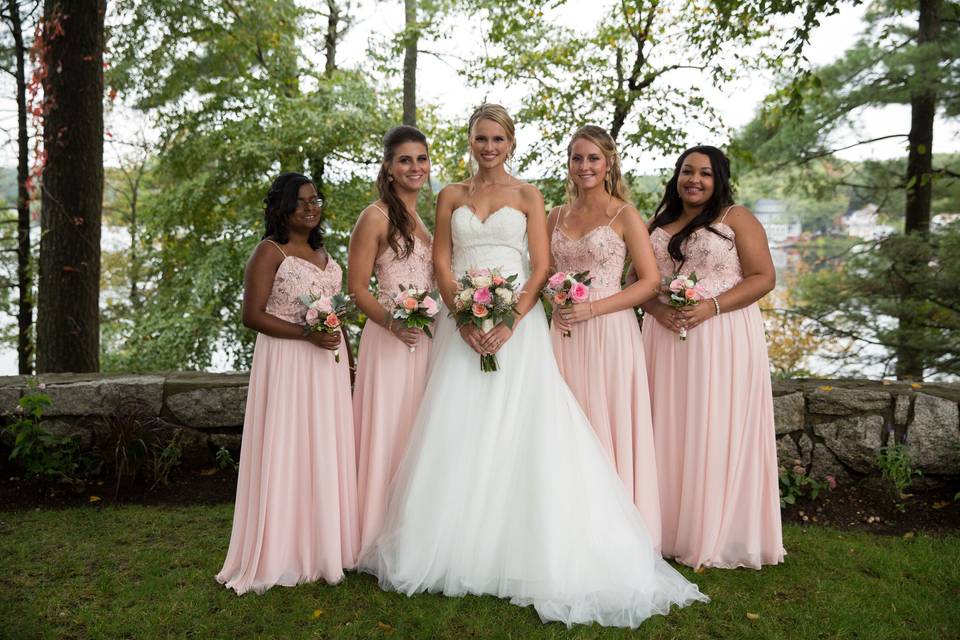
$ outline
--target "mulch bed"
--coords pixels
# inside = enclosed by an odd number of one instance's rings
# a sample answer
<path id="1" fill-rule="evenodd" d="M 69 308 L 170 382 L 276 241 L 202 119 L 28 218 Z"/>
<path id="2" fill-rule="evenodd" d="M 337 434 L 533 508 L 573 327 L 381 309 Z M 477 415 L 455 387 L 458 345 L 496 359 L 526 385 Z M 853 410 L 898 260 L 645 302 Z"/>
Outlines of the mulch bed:
<path id="1" fill-rule="evenodd" d="M 781 510 L 783 521 L 806 525 L 821 525 L 843 530 L 855 530 L 887 535 L 908 535 L 912 533 L 947 534 L 960 534 L 960 500 L 953 499 L 960 489 L 960 482 L 955 481 L 944 486 L 929 488 L 908 488 L 910 496 L 902 501 L 902 511 L 898 508 L 890 493 L 879 479 L 870 478 L 855 484 L 841 485 L 832 491 L 825 491 L 815 500 L 800 498 L 795 505 L 790 505 Z"/>
<path id="2" fill-rule="evenodd" d="M 910 497 L 903 501 L 903 511 L 898 509 L 890 494 L 878 479 L 866 479 L 856 484 L 842 485 L 831 491 L 825 491 L 815 500 L 804 498 L 782 510 L 783 521 L 810 526 L 821 525 L 843 530 L 856 530 L 888 535 L 903 535 L 913 533 L 946 534 L 960 534 L 960 500 L 954 501 L 954 496 L 960 489 L 960 479 L 940 487 L 912 489 Z M 236 471 L 213 468 L 194 470 L 182 470 L 175 474 L 168 485 L 153 488 L 142 482 L 125 482 L 117 495 L 113 481 L 105 481 L 85 486 L 82 490 L 44 488 L 11 474 L 10 468 L 0 471 L 0 510 L 15 510 L 122 504 L 169 505 L 220 504 L 234 502 L 237 477 Z"/>

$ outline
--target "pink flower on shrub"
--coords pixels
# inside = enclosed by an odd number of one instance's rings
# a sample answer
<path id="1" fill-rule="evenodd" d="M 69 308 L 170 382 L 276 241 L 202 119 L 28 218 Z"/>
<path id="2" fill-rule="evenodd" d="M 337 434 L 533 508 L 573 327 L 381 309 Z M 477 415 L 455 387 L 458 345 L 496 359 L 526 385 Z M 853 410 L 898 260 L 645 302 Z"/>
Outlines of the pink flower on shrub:
<path id="1" fill-rule="evenodd" d="M 587 286 L 578 282 L 573 285 L 570 290 L 570 298 L 573 302 L 578 303 L 585 302 L 588 298 L 589 290 Z"/>
<path id="2" fill-rule="evenodd" d="M 559 288 L 567 278 L 567 273 L 560 271 L 558 271 L 551 276 L 548 281 L 548 286 L 553 289 Z"/>
<path id="3" fill-rule="evenodd" d="M 826 475 L 825 479 L 830 489 L 832 490 L 836 488 L 837 484 L 835 477 L 832 475 Z"/>
<path id="4" fill-rule="evenodd" d="M 492 301 L 492 296 L 490 291 L 487 287 L 475 290 L 473 298 L 474 302 L 482 304 L 490 304 Z"/>

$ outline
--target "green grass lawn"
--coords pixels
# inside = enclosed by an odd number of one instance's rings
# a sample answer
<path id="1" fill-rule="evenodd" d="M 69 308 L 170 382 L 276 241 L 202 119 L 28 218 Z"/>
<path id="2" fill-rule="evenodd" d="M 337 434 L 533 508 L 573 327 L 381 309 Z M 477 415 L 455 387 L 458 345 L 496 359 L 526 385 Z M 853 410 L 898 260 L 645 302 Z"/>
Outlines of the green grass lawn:
<path id="1" fill-rule="evenodd" d="M 0 512 L 0 637 L 5 638 L 388 638 L 848 638 L 879 639 L 960 638 L 960 537 L 883 537 L 811 527 L 787 526 L 784 532 L 789 555 L 784 565 L 753 571 L 708 570 L 699 575 L 680 569 L 714 600 L 649 620 L 637 631 L 541 623 L 532 608 L 520 608 L 492 597 L 447 598 L 430 594 L 409 597 L 380 591 L 371 576 L 350 574 L 339 587 L 311 584 L 238 597 L 213 581 L 227 549 L 232 506 L 175 508 L 141 507 Z"/>

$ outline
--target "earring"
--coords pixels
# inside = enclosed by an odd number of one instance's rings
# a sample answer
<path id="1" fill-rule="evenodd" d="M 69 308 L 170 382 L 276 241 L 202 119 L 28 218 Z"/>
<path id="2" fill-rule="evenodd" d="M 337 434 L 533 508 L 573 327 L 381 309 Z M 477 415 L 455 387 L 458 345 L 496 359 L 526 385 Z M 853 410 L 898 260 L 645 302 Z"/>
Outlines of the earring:
<path id="1" fill-rule="evenodd" d="M 392 175 L 388 174 L 388 182 L 392 182 L 394 181 L 394 177 Z"/>

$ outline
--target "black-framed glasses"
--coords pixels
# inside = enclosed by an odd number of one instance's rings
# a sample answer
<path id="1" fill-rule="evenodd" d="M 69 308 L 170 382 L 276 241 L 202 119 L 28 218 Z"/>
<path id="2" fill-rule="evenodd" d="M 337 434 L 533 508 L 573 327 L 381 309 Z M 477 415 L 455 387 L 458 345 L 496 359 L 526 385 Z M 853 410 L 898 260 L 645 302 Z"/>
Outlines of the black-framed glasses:
<path id="1" fill-rule="evenodd" d="M 324 204 L 324 200 L 320 197 L 305 200 L 300 198 L 297 199 L 298 202 L 297 209 L 306 209 L 312 207 L 318 208 L 322 208 Z"/>

